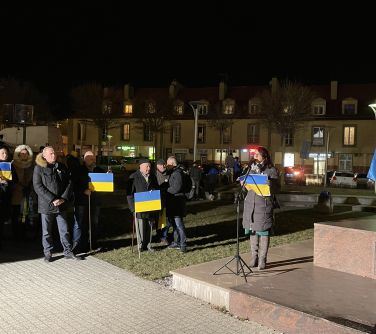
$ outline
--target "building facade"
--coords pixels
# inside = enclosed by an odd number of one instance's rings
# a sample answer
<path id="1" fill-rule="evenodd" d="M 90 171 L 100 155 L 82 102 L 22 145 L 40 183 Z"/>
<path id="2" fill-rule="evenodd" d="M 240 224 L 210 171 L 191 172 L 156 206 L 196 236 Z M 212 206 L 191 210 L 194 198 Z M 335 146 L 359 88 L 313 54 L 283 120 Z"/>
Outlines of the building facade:
<path id="1" fill-rule="evenodd" d="M 191 101 L 199 102 L 197 107 L 197 132 L 196 159 L 203 161 L 222 163 L 229 152 L 239 157 L 242 162 L 248 162 L 255 147 L 264 146 L 269 148 L 277 166 L 303 166 L 309 174 L 324 174 L 326 170 L 335 170 L 361 172 L 367 172 L 376 146 L 376 122 L 374 113 L 368 106 L 376 97 L 376 84 L 340 84 L 334 81 L 324 85 L 309 87 L 315 92 L 317 97 L 312 103 L 312 115 L 293 132 L 282 137 L 273 131 L 270 136 L 263 116 L 259 94 L 266 89 L 277 90 L 278 80 L 274 77 L 268 86 L 228 87 L 222 80 L 218 87 L 185 88 L 175 81 L 167 88 L 144 88 L 134 89 L 128 85 L 124 86 L 124 100 L 121 113 L 113 116 L 115 125 L 109 127 L 105 133 L 98 133 L 98 128 L 88 119 L 72 118 L 67 120 L 64 126 L 68 148 L 85 151 L 89 149 L 114 157 L 129 156 L 166 157 L 173 154 L 180 160 L 193 160 L 194 147 L 195 119 Z"/>

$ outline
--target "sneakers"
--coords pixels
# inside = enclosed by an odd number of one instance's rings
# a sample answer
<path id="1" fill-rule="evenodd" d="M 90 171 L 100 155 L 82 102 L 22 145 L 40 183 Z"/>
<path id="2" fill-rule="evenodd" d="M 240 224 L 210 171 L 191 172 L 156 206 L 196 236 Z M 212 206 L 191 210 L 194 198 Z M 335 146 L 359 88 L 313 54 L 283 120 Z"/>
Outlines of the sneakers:
<path id="1" fill-rule="evenodd" d="M 63 258 L 67 259 L 82 260 L 81 257 L 78 257 L 73 254 L 74 253 L 69 253 L 63 256 L 65 257 Z"/>
<path id="2" fill-rule="evenodd" d="M 180 249 L 180 246 L 173 242 L 174 243 L 172 243 L 167 247 L 170 249 Z"/>
<path id="3" fill-rule="evenodd" d="M 167 240 L 161 239 L 160 241 L 160 245 L 163 246 L 168 246 L 169 244 Z"/>
<path id="4" fill-rule="evenodd" d="M 44 261 L 48 263 L 51 262 L 52 262 L 52 256 L 50 252 L 49 254 L 45 254 Z"/>

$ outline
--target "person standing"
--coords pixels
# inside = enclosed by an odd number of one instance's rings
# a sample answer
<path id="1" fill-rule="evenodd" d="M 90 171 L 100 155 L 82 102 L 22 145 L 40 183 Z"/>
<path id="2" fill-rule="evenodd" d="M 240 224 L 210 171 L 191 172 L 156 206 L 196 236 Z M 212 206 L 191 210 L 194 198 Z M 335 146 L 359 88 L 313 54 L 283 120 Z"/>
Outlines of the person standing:
<path id="1" fill-rule="evenodd" d="M 90 199 L 90 206 L 91 229 L 92 241 L 95 249 L 97 246 L 97 241 L 99 233 L 100 194 L 93 192 L 89 189 L 89 173 L 104 173 L 105 171 L 101 168 L 96 166 L 96 157 L 92 151 L 87 151 L 84 156 L 84 160 L 82 165 L 75 166 L 71 171 L 74 195 L 74 220 L 72 238 L 73 245 L 72 248 L 75 252 L 87 252 L 89 244 L 89 223 L 88 219 L 89 201 Z"/>
<path id="2" fill-rule="evenodd" d="M 156 230 L 156 234 L 157 238 L 161 245 L 168 245 L 168 231 L 171 226 L 165 216 L 165 211 L 166 199 L 168 184 L 169 176 L 167 173 L 166 163 L 164 159 L 159 159 L 156 163 L 156 167 L 155 174 L 157 178 L 158 185 L 161 193 L 161 203 L 162 209 L 158 218 L 158 226 Z M 158 228 L 161 224 L 160 220 L 164 220 L 165 226 L 162 228 Z"/>
<path id="3" fill-rule="evenodd" d="M 32 212 L 33 203 L 32 198 L 32 182 L 34 165 L 33 164 L 33 153 L 30 147 L 26 145 L 20 145 L 16 147 L 13 156 L 13 165 L 16 170 L 18 178 L 18 182 L 14 184 L 14 188 L 12 194 L 12 225 L 13 237 L 16 239 L 26 239 L 26 229 L 32 227 L 34 223 Z"/>
<path id="4" fill-rule="evenodd" d="M 185 196 L 183 192 L 184 187 L 183 182 L 183 170 L 178 166 L 177 162 L 176 157 L 172 156 L 167 159 L 167 166 L 170 175 L 169 180 L 169 187 L 167 188 L 166 207 L 166 212 L 167 218 L 169 222 L 173 227 L 174 233 L 174 241 L 170 244 L 169 248 L 179 249 L 183 253 L 187 252 L 186 241 L 186 235 L 184 223 L 183 218 L 186 214 L 186 201 Z"/>
<path id="5" fill-rule="evenodd" d="M 63 247 L 63 251 L 65 259 L 81 259 L 72 254 L 72 247 L 70 241 L 70 235 L 68 231 L 67 212 L 72 193 L 71 180 L 67 168 L 62 164 L 56 161 L 57 157 L 53 148 L 48 146 L 43 149 L 42 153 L 38 154 L 36 158 L 36 164 L 33 175 L 33 183 L 34 189 L 38 197 L 38 211 L 41 215 L 42 231 L 42 241 L 44 252 L 44 259 L 47 263 L 52 261 L 53 240 L 52 236 L 53 228 L 53 222 L 57 222 L 61 243 Z"/>
<path id="6" fill-rule="evenodd" d="M 254 157 L 254 161 L 250 167 L 250 174 L 262 174 L 267 175 L 269 183 L 271 196 L 264 196 L 256 194 L 253 190 L 249 190 L 244 201 L 243 222 L 243 227 L 250 230 L 251 259 L 250 264 L 251 268 L 258 266 L 259 271 L 265 269 L 272 225 L 274 220 L 273 214 L 274 202 L 274 196 L 279 190 L 280 185 L 278 172 L 273 164 L 269 153 L 267 149 L 263 147 L 259 147 L 255 152 Z"/>
<path id="7" fill-rule="evenodd" d="M 2 247 L 2 243 L 3 227 L 4 223 L 10 219 L 11 213 L 11 203 L 12 189 L 14 185 L 18 181 L 16 171 L 12 164 L 11 171 L 11 176 L 12 174 L 11 180 L 4 176 L 0 175 L 0 250 Z M 10 152 L 8 147 L 0 143 L 0 162 L 9 162 L 9 158 Z"/>
<path id="8" fill-rule="evenodd" d="M 139 168 L 137 171 L 130 175 L 126 187 L 127 199 L 129 207 L 132 213 L 135 213 L 134 193 L 139 192 L 144 192 L 158 189 L 158 184 L 156 176 L 151 173 L 151 162 L 147 159 L 141 159 L 139 162 Z M 136 213 L 136 232 L 138 248 L 141 252 L 146 250 L 153 252 L 154 250 L 151 245 L 153 223 L 157 220 L 158 211 L 150 211 L 148 212 L 144 212 Z"/>
<path id="9" fill-rule="evenodd" d="M 229 153 L 226 158 L 225 161 L 225 165 L 227 169 L 228 173 L 229 183 L 233 183 L 234 179 L 234 169 L 235 161 L 232 153 Z"/>
<path id="10" fill-rule="evenodd" d="M 189 172 L 190 175 L 192 179 L 193 183 L 194 192 L 193 199 L 199 200 L 200 198 L 200 185 L 202 177 L 203 172 L 201 168 L 198 166 L 198 162 L 196 161 L 195 161 L 192 166 Z"/>

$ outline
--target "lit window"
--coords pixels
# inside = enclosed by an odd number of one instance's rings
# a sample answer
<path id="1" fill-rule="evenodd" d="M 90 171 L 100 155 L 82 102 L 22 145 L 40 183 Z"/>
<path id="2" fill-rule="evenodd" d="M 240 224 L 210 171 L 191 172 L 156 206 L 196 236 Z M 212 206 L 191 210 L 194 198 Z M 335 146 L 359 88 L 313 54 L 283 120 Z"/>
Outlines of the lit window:
<path id="1" fill-rule="evenodd" d="M 344 138 L 343 145 L 346 146 L 354 146 L 355 144 L 355 140 L 356 130 L 355 126 L 346 126 L 344 127 L 343 138 Z"/>
<path id="2" fill-rule="evenodd" d="M 125 123 L 124 125 L 123 123 L 122 140 L 129 141 L 130 139 L 130 125 L 129 123 Z"/>
<path id="3" fill-rule="evenodd" d="M 183 115 L 184 111 L 183 106 L 183 104 L 177 104 L 174 106 L 175 114 L 179 115 Z"/>
<path id="4" fill-rule="evenodd" d="M 225 114 L 229 115 L 234 114 L 235 106 L 235 101 L 232 99 L 227 99 L 223 101 L 223 114 Z"/>
<path id="5" fill-rule="evenodd" d="M 123 113 L 127 115 L 129 115 L 133 113 L 133 108 L 132 104 L 124 104 Z"/>
<path id="6" fill-rule="evenodd" d="M 320 146 L 324 145 L 324 127 L 313 127 L 312 130 L 312 145 L 315 146 Z"/>

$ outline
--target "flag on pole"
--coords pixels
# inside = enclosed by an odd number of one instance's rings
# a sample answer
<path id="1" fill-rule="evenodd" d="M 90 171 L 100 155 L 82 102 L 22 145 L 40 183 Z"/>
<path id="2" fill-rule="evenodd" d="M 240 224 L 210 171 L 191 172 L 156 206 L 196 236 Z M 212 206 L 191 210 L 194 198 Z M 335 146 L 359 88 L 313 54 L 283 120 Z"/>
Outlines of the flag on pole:
<path id="1" fill-rule="evenodd" d="M 245 176 L 238 177 L 240 181 L 245 181 L 245 187 L 247 190 L 251 190 L 255 192 L 257 195 L 262 196 L 271 196 L 269 183 L 268 181 L 268 177 L 267 175 L 257 174 L 249 174 L 245 180 Z"/>
<path id="2" fill-rule="evenodd" d="M 0 162 L 0 176 L 4 178 L 9 181 L 12 180 L 12 174 L 11 163 L 9 162 Z"/>
<path id="3" fill-rule="evenodd" d="M 137 192 L 134 194 L 135 210 L 136 213 L 141 212 L 143 212 L 161 210 L 161 202 L 160 191 L 158 190 L 151 190 L 153 191 L 141 192 Z"/>
<path id="4" fill-rule="evenodd" d="M 89 179 L 90 177 L 89 186 L 89 190 L 99 192 L 113 192 L 114 190 L 113 174 L 111 173 L 89 173 Z"/>
<path id="5" fill-rule="evenodd" d="M 367 178 L 372 179 L 370 180 L 376 181 L 376 148 L 375 150 L 372 161 L 371 162 L 367 176 Z"/>

